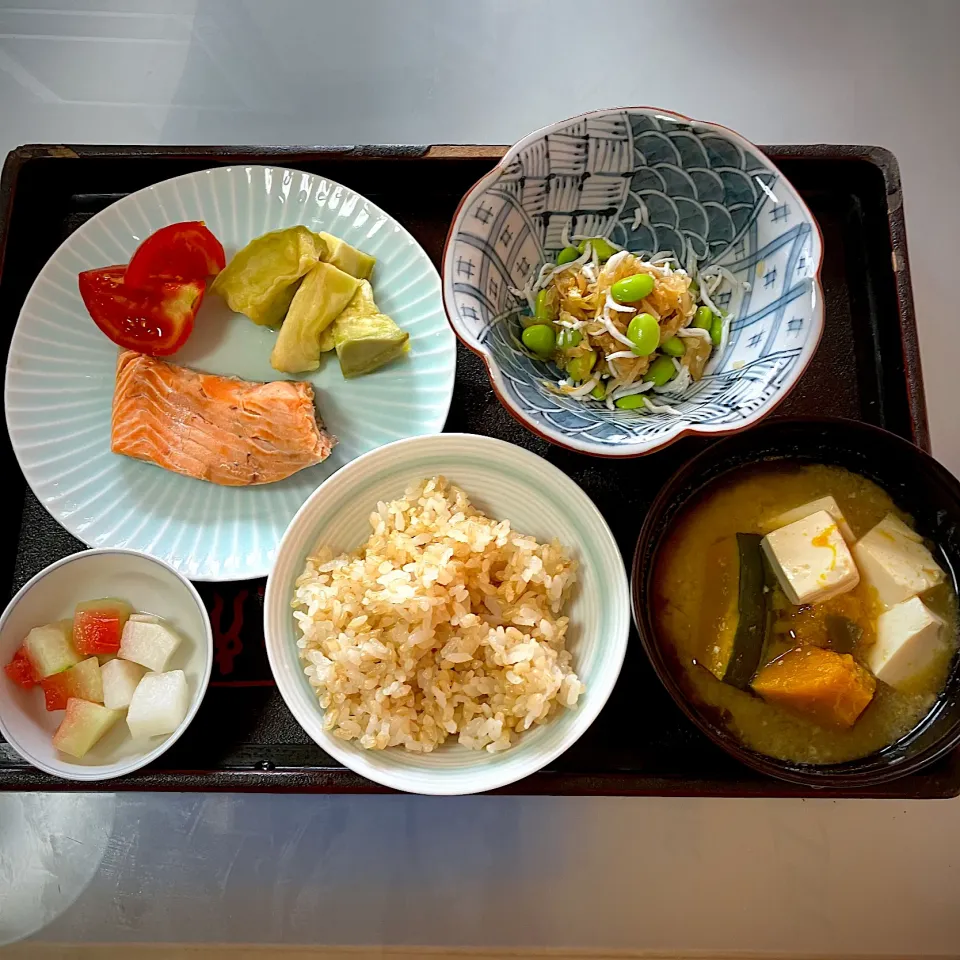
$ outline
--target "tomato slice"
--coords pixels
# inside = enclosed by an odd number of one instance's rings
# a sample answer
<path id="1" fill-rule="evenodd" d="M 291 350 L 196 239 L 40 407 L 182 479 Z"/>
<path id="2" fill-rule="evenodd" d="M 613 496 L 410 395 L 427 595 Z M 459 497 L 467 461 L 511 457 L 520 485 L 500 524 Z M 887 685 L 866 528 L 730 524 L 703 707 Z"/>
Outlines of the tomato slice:
<path id="1" fill-rule="evenodd" d="M 152 286 L 135 287 L 124 282 L 126 267 L 117 265 L 80 273 L 78 279 L 81 296 L 94 322 L 112 341 L 121 347 L 154 356 L 164 356 L 174 353 L 186 341 L 193 329 L 195 316 L 205 293 L 205 281 L 157 281 Z"/>
<path id="2" fill-rule="evenodd" d="M 147 286 L 159 280 L 197 281 L 217 273 L 225 267 L 226 259 L 222 245 L 202 221 L 188 221 L 171 224 L 158 230 L 145 239 L 136 250 L 126 269 L 126 283 L 135 286 Z"/>

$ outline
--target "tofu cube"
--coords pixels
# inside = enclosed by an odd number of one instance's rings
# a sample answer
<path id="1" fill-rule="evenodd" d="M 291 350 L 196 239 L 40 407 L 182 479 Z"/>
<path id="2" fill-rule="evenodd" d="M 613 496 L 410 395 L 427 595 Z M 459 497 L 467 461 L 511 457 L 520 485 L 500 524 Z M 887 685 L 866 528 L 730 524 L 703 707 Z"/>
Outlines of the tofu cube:
<path id="1" fill-rule="evenodd" d="M 101 679 L 103 691 L 103 702 L 106 707 L 116 710 L 125 708 L 130 704 L 133 694 L 144 675 L 146 669 L 141 665 L 132 661 L 117 658 L 109 661 L 101 666 Z"/>
<path id="2" fill-rule="evenodd" d="M 888 515 L 859 540 L 852 550 L 864 581 L 875 589 L 882 607 L 888 609 L 941 583 L 944 579 L 944 573 L 918 534 L 892 514 Z"/>
<path id="3" fill-rule="evenodd" d="M 913 597 L 894 606 L 880 615 L 877 622 L 877 640 L 868 653 L 867 665 L 877 678 L 895 688 L 902 687 L 927 669 L 943 648 L 943 620 L 935 614 L 917 597 Z"/>
<path id="4" fill-rule="evenodd" d="M 153 671 L 162 672 L 166 667 L 170 657 L 180 644 L 181 639 L 171 628 L 161 621 L 153 619 L 147 620 L 138 616 L 130 618 L 124 626 L 119 653 L 120 658 L 133 661 L 142 665 Z"/>
<path id="5" fill-rule="evenodd" d="M 190 702 L 189 688 L 183 670 L 176 670 L 165 673 L 147 673 L 139 682 L 128 707 L 127 722 L 131 735 L 136 738 L 152 737 L 171 733 L 176 730 L 187 714 Z"/>
<path id="6" fill-rule="evenodd" d="M 815 513 L 825 511 L 833 518 L 843 538 L 848 545 L 852 546 L 856 540 L 852 530 L 846 521 L 840 508 L 833 496 L 826 496 L 797 507 L 779 515 L 768 525 L 768 529 L 772 531 L 806 518 Z"/>
<path id="7" fill-rule="evenodd" d="M 859 582 L 860 576 L 849 549 L 840 532 L 837 523 L 828 512 L 821 510 L 772 532 L 763 538 L 761 546 L 789 601 L 797 606 L 824 601 L 854 588 Z"/>

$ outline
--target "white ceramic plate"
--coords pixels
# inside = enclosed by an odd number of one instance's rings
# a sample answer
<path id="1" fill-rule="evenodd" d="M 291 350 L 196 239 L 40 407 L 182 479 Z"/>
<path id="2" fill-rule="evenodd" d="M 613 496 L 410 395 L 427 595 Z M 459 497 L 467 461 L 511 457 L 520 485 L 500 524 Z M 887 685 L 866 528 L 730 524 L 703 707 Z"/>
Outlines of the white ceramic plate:
<path id="1" fill-rule="evenodd" d="M 247 166 L 211 169 L 165 181 L 121 199 L 83 225 L 65 241 L 42 270 L 27 297 L 12 340 L 6 375 L 6 416 L 12 442 L 25 477 L 42 504 L 69 531 L 90 546 L 132 548 L 160 558 L 195 580 L 233 580 L 267 575 L 286 525 L 316 486 L 358 455 L 396 439 L 441 431 L 452 399 L 456 344 L 442 309 L 439 275 L 420 245 L 395 220 L 358 194 L 324 178 L 289 169 Z M 278 483 L 250 488 L 220 487 L 110 453 L 110 419 L 117 349 L 94 325 L 78 294 L 77 274 L 84 270 L 127 261 L 141 240 L 169 222 L 203 219 L 224 245 L 228 258 L 248 241 L 270 230 L 296 224 L 330 232 L 378 258 L 372 281 L 379 306 L 411 334 L 410 353 L 375 373 L 348 381 L 342 378 L 335 357 L 327 357 L 320 370 L 307 377 L 316 389 L 317 407 L 328 429 L 340 439 L 329 460 Z M 191 339 L 171 360 L 195 369 L 253 380 L 282 379 L 268 364 L 275 333 L 227 310 L 220 297 L 207 292 Z"/>
<path id="2" fill-rule="evenodd" d="M 311 738 L 334 758 L 367 778 L 395 789 L 428 794 L 464 794 L 496 789 L 534 773 L 570 747 L 594 721 L 614 687 L 625 654 L 630 623 L 629 587 L 621 554 L 607 523 L 587 495 L 566 475 L 536 455 L 512 444 L 479 435 L 442 434 L 400 441 L 359 458 L 320 487 L 298 513 L 284 537 L 266 590 L 264 620 L 266 647 L 274 677 L 288 707 Z M 296 644 L 299 633 L 291 609 L 294 586 L 308 556 L 321 542 L 337 552 L 355 550 L 370 534 L 368 518 L 378 501 L 398 498 L 410 484 L 439 473 L 464 489 L 474 505 L 491 517 L 510 520 L 515 529 L 546 541 L 555 537 L 571 549 L 579 564 L 577 584 L 565 612 L 570 618 L 569 644 L 575 670 L 587 688 L 575 709 L 560 709 L 550 722 L 525 732 L 511 748 L 495 755 L 462 747 L 453 739 L 430 754 L 418 755 L 397 747 L 375 752 L 333 736 L 323 728 L 323 712 L 304 674 Z"/>
<path id="3" fill-rule="evenodd" d="M 212 667 L 213 643 L 209 619 L 200 598 L 192 584 L 166 564 L 128 550 L 94 550 L 68 556 L 40 572 L 19 590 L 0 619 L 0 663 L 8 663 L 32 627 L 71 617 L 77 602 L 108 596 L 124 598 L 137 610 L 167 618 L 183 638 L 166 669 L 185 671 L 191 696 L 189 712 L 177 730 L 165 737 L 133 740 L 123 718 L 81 759 L 74 759 L 55 750 L 50 739 L 64 717 L 64 711 L 46 711 L 40 686 L 25 691 L 0 672 L 0 734 L 26 760 L 47 773 L 76 781 L 97 781 L 126 775 L 155 760 L 180 738 L 199 707 L 208 684 Z"/>

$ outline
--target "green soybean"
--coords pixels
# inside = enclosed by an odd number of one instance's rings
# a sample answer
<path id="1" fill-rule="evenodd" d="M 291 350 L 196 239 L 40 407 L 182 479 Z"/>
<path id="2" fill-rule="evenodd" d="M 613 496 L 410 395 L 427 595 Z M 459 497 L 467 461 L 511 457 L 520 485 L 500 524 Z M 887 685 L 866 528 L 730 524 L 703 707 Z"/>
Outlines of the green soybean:
<path id="1" fill-rule="evenodd" d="M 590 394 L 594 399 L 602 401 L 606 396 L 606 388 L 601 384 L 597 384 L 593 389 Z"/>
<path id="2" fill-rule="evenodd" d="M 559 314 L 559 307 L 557 294 L 547 290 L 540 290 L 537 294 L 535 305 L 535 315 L 538 320 L 549 322 L 555 320 Z"/>
<path id="3" fill-rule="evenodd" d="M 563 248 L 557 256 L 556 263 L 559 266 L 569 263 L 577 259 L 581 255 L 576 246 L 569 246 L 564 248 Z"/>
<path id="4" fill-rule="evenodd" d="M 662 386 L 674 379 L 677 375 L 677 371 L 672 359 L 666 356 L 659 356 L 653 361 L 644 377 L 644 381 L 651 382 L 656 386 Z"/>
<path id="5" fill-rule="evenodd" d="M 629 323 L 626 336 L 633 344 L 633 352 L 639 356 L 647 356 L 653 353 L 659 344 L 660 329 L 656 320 L 650 313 L 640 313 L 633 317 Z"/>
<path id="6" fill-rule="evenodd" d="M 711 340 L 714 346 L 719 346 L 722 340 L 723 326 L 723 318 L 718 315 L 715 315 L 710 327 L 710 334 Z"/>
<path id="7" fill-rule="evenodd" d="M 554 350 L 556 339 L 552 325 L 539 323 L 528 327 L 522 332 L 521 341 L 528 349 L 542 357 L 548 357 Z"/>
<path id="8" fill-rule="evenodd" d="M 596 355 L 592 350 L 569 360 L 566 365 L 566 371 L 573 380 L 580 382 L 587 380 L 596 360 Z"/>
<path id="9" fill-rule="evenodd" d="M 676 336 L 672 336 L 662 343 L 660 346 L 661 351 L 665 354 L 672 357 L 682 357 L 685 352 L 685 345 L 681 337 Z"/>
<path id="10" fill-rule="evenodd" d="M 650 295 L 655 285 L 655 279 L 649 274 L 641 273 L 632 276 L 626 277 L 616 282 L 611 286 L 610 291 L 612 298 L 619 303 L 631 303 L 639 301 Z"/>
<path id="11" fill-rule="evenodd" d="M 603 262 L 610 258 L 618 250 L 602 237 L 593 237 L 580 242 L 578 246 L 578 250 L 581 255 L 586 251 L 586 245 L 589 243 L 600 261 Z"/>
<path id="12" fill-rule="evenodd" d="M 562 328 L 557 337 L 556 345 L 558 350 L 565 350 L 573 348 L 580 344 L 582 340 L 582 335 L 578 330 L 566 328 Z"/>
<path id="13" fill-rule="evenodd" d="M 703 306 L 698 307 L 694 316 L 693 325 L 696 328 L 709 330 L 714 320 L 714 313 L 709 307 Z"/>
<path id="14" fill-rule="evenodd" d="M 638 409 L 646 405 L 646 401 L 642 394 L 634 394 L 622 397 L 615 401 L 615 406 L 620 409 L 625 410 L 631 410 Z"/>

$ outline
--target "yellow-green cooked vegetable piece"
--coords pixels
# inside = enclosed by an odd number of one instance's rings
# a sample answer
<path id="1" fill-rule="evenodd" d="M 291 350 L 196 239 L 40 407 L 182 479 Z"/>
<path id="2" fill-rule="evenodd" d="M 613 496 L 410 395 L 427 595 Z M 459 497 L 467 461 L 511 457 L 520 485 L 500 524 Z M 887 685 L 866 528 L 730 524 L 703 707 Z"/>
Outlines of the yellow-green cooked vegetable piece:
<path id="1" fill-rule="evenodd" d="M 594 237 L 580 242 L 577 249 L 581 255 L 585 252 L 588 242 L 600 261 L 604 262 L 617 252 L 617 248 L 613 246 L 603 237 Z"/>
<path id="2" fill-rule="evenodd" d="M 677 371 L 673 361 L 670 357 L 660 355 L 651 364 L 643 379 L 654 384 L 654 386 L 662 386 L 674 379 L 677 375 Z"/>
<path id="3" fill-rule="evenodd" d="M 606 396 L 606 387 L 602 384 L 597 384 L 592 390 L 590 396 L 597 400 L 604 400 Z"/>
<path id="4" fill-rule="evenodd" d="M 336 319 L 332 327 L 338 359 L 343 376 L 349 378 L 373 372 L 396 358 L 409 349 L 409 334 L 404 331 L 388 316 L 380 312 L 373 298 L 373 292 L 368 281 L 361 281 L 358 291 L 347 307 Z"/>
<path id="5" fill-rule="evenodd" d="M 588 352 L 568 360 L 566 364 L 566 371 L 573 380 L 580 382 L 587 381 L 596 361 L 596 354 L 593 350 Z"/>
<path id="6" fill-rule="evenodd" d="M 573 348 L 579 345 L 582 341 L 582 335 L 577 329 L 562 328 L 557 336 L 556 345 L 558 350 L 565 350 Z"/>
<path id="7" fill-rule="evenodd" d="M 645 273 L 641 273 L 623 278 L 614 283 L 610 288 L 610 293 L 613 299 L 620 303 L 631 303 L 639 301 L 650 295 L 654 289 L 655 281 L 652 275 Z"/>
<path id="8" fill-rule="evenodd" d="M 559 296 L 556 290 L 551 288 L 538 291 L 535 303 L 535 317 L 539 320 L 545 322 L 550 322 L 556 320 L 559 314 Z"/>
<path id="9" fill-rule="evenodd" d="M 341 313 L 355 295 L 361 281 L 326 262 L 320 262 L 306 275 L 293 299 L 271 355 L 271 364 L 276 370 L 286 373 L 299 373 L 318 369 L 320 353 L 320 335 Z"/>
<path id="10" fill-rule="evenodd" d="M 711 341 L 714 346 L 719 346 L 722 340 L 723 326 L 723 319 L 720 315 L 715 315 L 710 327 L 710 333 Z"/>
<path id="11" fill-rule="evenodd" d="M 633 343 L 633 352 L 639 356 L 648 356 L 655 352 L 659 344 L 660 330 L 659 325 L 654 317 L 648 313 L 641 313 L 634 316 L 629 322 L 626 334 L 627 338 Z"/>
<path id="12" fill-rule="evenodd" d="M 569 263 L 575 260 L 579 257 L 580 253 L 576 247 L 572 246 L 568 246 L 561 250 L 556 259 L 556 264 L 559 266 Z"/>
<path id="13" fill-rule="evenodd" d="M 682 338 L 675 336 L 671 336 L 660 345 L 661 351 L 665 354 L 672 357 L 682 357 L 685 352 L 685 345 Z"/>
<path id="14" fill-rule="evenodd" d="M 642 394 L 632 394 L 620 398 L 613 403 L 616 407 L 623 410 L 632 410 L 641 408 L 646 405 L 646 401 Z"/>
<path id="15" fill-rule="evenodd" d="M 526 348 L 541 357 L 548 358 L 553 351 L 556 343 L 556 336 L 552 324 L 538 323 L 525 328 L 521 335 L 521 341 Z"/>
<path id="16" fill-rule="evenodd" d="M 714 317 L 713 311 L 709 307 L 701 306 L 697 308 L 692 325 L 696 328 L 710 330 Z"/>
<path id="17" fill-rule="evenodd" d="M 214 280 L 211 289 L 224 298 L 230 308 L 247 316 L 257 324 L 270 326 L 279 324 L 288 310 L 296 291 L 295 284 L 327 255 L 325 241 L 302 225 L 269 232 L 253 240 L 238 252 Z"/>
<path id="18" fill-rule="evenodd" d="M 376 263 L 376 258 L 367 254 L 352 246 L 345 241 L 326 232 L 321 232 L 317 235 L 325 242 L 328 253 L 322 259 L 350 275 L 359 279 L 369 279 Z"/>

